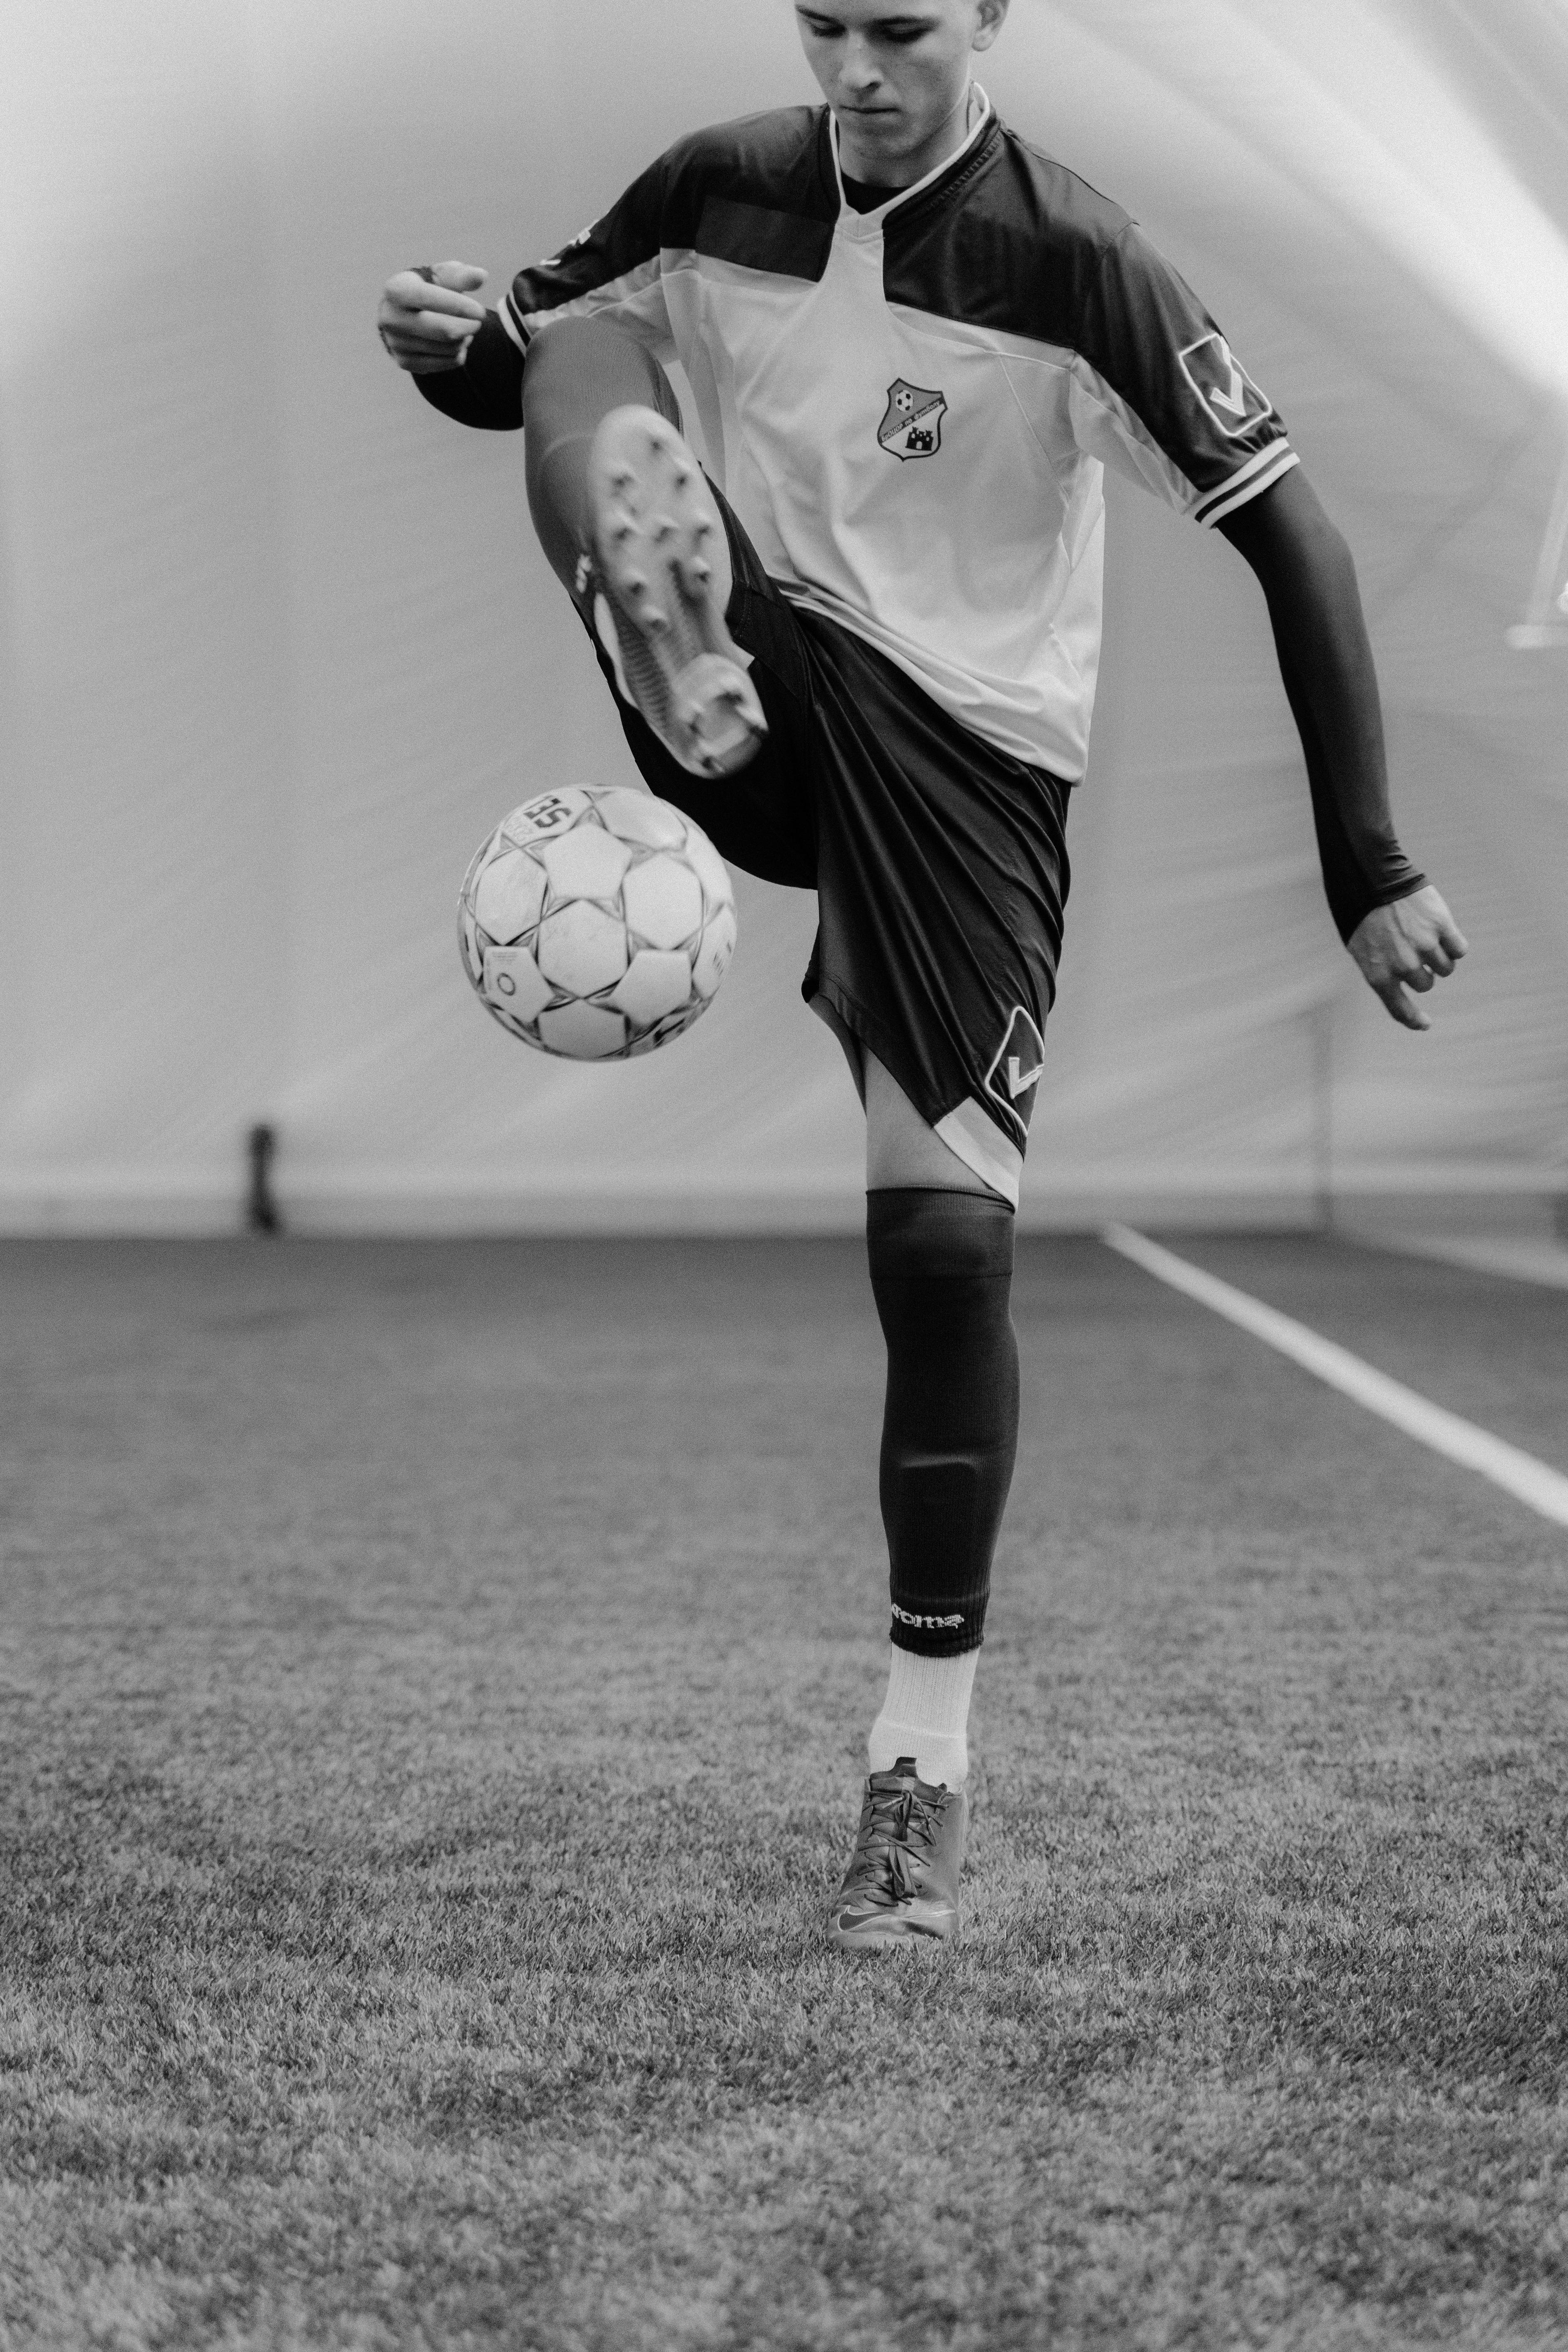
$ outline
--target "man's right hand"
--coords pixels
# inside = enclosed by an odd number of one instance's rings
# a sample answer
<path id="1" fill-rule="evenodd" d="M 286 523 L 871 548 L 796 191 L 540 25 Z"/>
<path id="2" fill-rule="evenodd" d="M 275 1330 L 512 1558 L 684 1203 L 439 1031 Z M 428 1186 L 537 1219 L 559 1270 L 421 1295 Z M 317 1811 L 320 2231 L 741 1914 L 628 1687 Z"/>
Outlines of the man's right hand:
<path id="1" fill-rule="evenodd" d="M 384 348 L 403 370 L 416 374 L 447 372 L 462 366 L 475 331 L 487 315 L 485 306 L 472 298 L 486 280 L 486 270 L 453 260 L 427 269 L 408 268 L 387 281 L 377 314 L 377 328 Z"/>

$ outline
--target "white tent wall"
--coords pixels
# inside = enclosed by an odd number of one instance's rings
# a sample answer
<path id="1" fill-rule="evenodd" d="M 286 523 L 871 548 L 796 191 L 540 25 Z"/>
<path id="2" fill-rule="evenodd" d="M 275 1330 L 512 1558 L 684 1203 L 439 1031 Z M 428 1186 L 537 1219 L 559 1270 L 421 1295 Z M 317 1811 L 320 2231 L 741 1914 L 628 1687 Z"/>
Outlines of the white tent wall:
<path id="1" fill-rule="evenodd" d="M 449 427 L 384 362 L 369 324 L 380 280 L 407 258 L 459 253 L 504 276 L 589 218 L 661 145 L 694 122 L 812 94 L 785 0 L 471 0 L 349 11 L 285 0 L 167 0 L 156 10 L 23 0 L 0 30 L 0 180 L 7 258 L 0 457 L 0 653 L 6 814 L 0 885 L 0 1222 L 13 1230 L 218 1230 L 236 1222 L 244 1127 L 277 1122 L 282 1199 L 297 1225 L 337 1229 L 851 1224 L 859 1217 L 860 1123 L 836 1046 L 798 1001 L 811 904 L 742 879 L 742 949 L 711 1013 L 679 1046 L 637 1065 L 582 1070 L 519 1049 L 468 998 L 451 936 L 456 881 L 487 825 L 539 782 L 626 774 L 628 758 L 579 632 L 529 536 L 518 439 Z M 1008 120 L 1129 205 L 1194 281 L 1286 414 L 1311 474 L 1356 546 L 1385 688 L 1400 829 L 1471 929 L 1476 950 L 1423 1040 L 1397 1032 L 1357 981 L 1323 910 L 1304 781 L 1256 585 L 1229 549 L 1111 484 L 1106 659 L 1089 778 L 1075 800 L 1067 955 L 1026 1193 L 1026 1215 L 1304 1216 L 1327 1181 L 1347 1198 L 1542 1204 L 1568 1187 L 1568 651 L 1512 652 L 1568 435 L 1568 18 L 1557 0 L 1418 7 L 1362 0 L 1016 3 L 984 79 Z"/>

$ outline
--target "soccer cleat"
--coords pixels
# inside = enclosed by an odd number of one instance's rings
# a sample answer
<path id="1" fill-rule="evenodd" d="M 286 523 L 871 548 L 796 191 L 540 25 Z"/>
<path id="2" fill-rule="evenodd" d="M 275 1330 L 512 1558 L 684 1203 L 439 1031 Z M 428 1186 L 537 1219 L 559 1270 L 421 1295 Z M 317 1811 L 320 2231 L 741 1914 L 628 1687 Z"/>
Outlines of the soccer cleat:
<path id="1" fill-rule="evenodd" d="M 968 1826 L 965 1794 L 920 1780 L 913 1758 L 901 1757 L 889 1772 L 870 1774 L 854 1851 L 829 1916 L 829 1940 L 846 1951 L 882 1949 L 922 1939 L 956 1940 L 960 1927 L 959 1881 Z"/>
<path id="2" fill-rule="evenodd" d="M 710 777 L 731 773 L 750 761 L 768 730 L 762 706 L 712 591 L 712 565 L 705 551 L 722 532 L 722 521 L 706 479 L 679 433 L 653 409 L 627 406 L 611 412 L 600 423 L 590 452 L 587 475 L 591 542 L 586 571 L 595 591 L 595 622 L 623 693 L 685 770 Z"/>

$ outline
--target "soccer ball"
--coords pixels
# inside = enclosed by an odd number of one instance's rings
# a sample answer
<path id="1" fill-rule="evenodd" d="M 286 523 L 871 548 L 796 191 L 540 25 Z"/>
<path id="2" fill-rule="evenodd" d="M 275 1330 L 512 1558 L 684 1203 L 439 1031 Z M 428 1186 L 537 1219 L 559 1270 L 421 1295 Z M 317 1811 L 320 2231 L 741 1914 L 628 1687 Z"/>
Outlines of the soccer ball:
<path id="1" fill-rule="evenodd" d="M 538 795 L 513 811 L 475 855 L 459 894 L 458 934 L 465 971 L 488 1010 L 512 1034 L 547 1053 L 580 1060 L 624 1059 L 650 1051 L 687 1030 L 712 1000 L 732 953 L 737 933 L 733 890 L 725 865 L 701 830 L 670 803 L 633 788 L 578 785 Z"/>

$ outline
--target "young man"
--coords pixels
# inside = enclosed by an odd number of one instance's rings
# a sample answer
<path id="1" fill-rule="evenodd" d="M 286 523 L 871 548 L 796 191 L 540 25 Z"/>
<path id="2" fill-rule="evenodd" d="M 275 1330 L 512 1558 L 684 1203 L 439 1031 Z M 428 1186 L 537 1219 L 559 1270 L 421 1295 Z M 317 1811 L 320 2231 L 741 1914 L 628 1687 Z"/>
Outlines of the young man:
<path id="1" fill-rule="evenodd" d="M 1427 1026 L 1416 1002 L 1466 950 L 1444 901 L 1400 852 L 1389 817 L 1378 695 L 1350 553 L 1308 486 L 1279 417 L 1184 282 L 1120 210 L 1002 125 L 971 71 L 1002 29 L 1008 0 L 799 0 L 798 28 L 826 105 L 755 115 L 679 142 L 562 253 L 519 274 L 497 311 L 476 299 L 485 273 L 456 262 L 395 276 L 378 314 L 384 344 L 437 408 L 473 426 L 525 430 L 529 502 L 544 551 L 588 629 L 639 768 L 653 790 L 692 814 L 736 865 L 819 894 L 820 930 L 803 991 L 844 1044 L 866 1109 L 868 1263 L 889 1360 L 879 1487 L 891 1560 L 891 1654 L 858 1834 L 828 1931 L 847 1949 L 955 1935 L 965 1822 L 966 1714 L 1017 1433 L 1017 1357 L 1008 1308 L 1013 1220 L 1061 939 L 1068 792 L 1084 773 L 1100 640 L 1103 464 L 1109 463 L 1232 541 L 1260 579 L 1304 751 L 1330 908 L 1362 971 L 1397 1021 Z M 697 466 L 661 362 L 678 357 L 693 387 L 710 473 Z"/>

